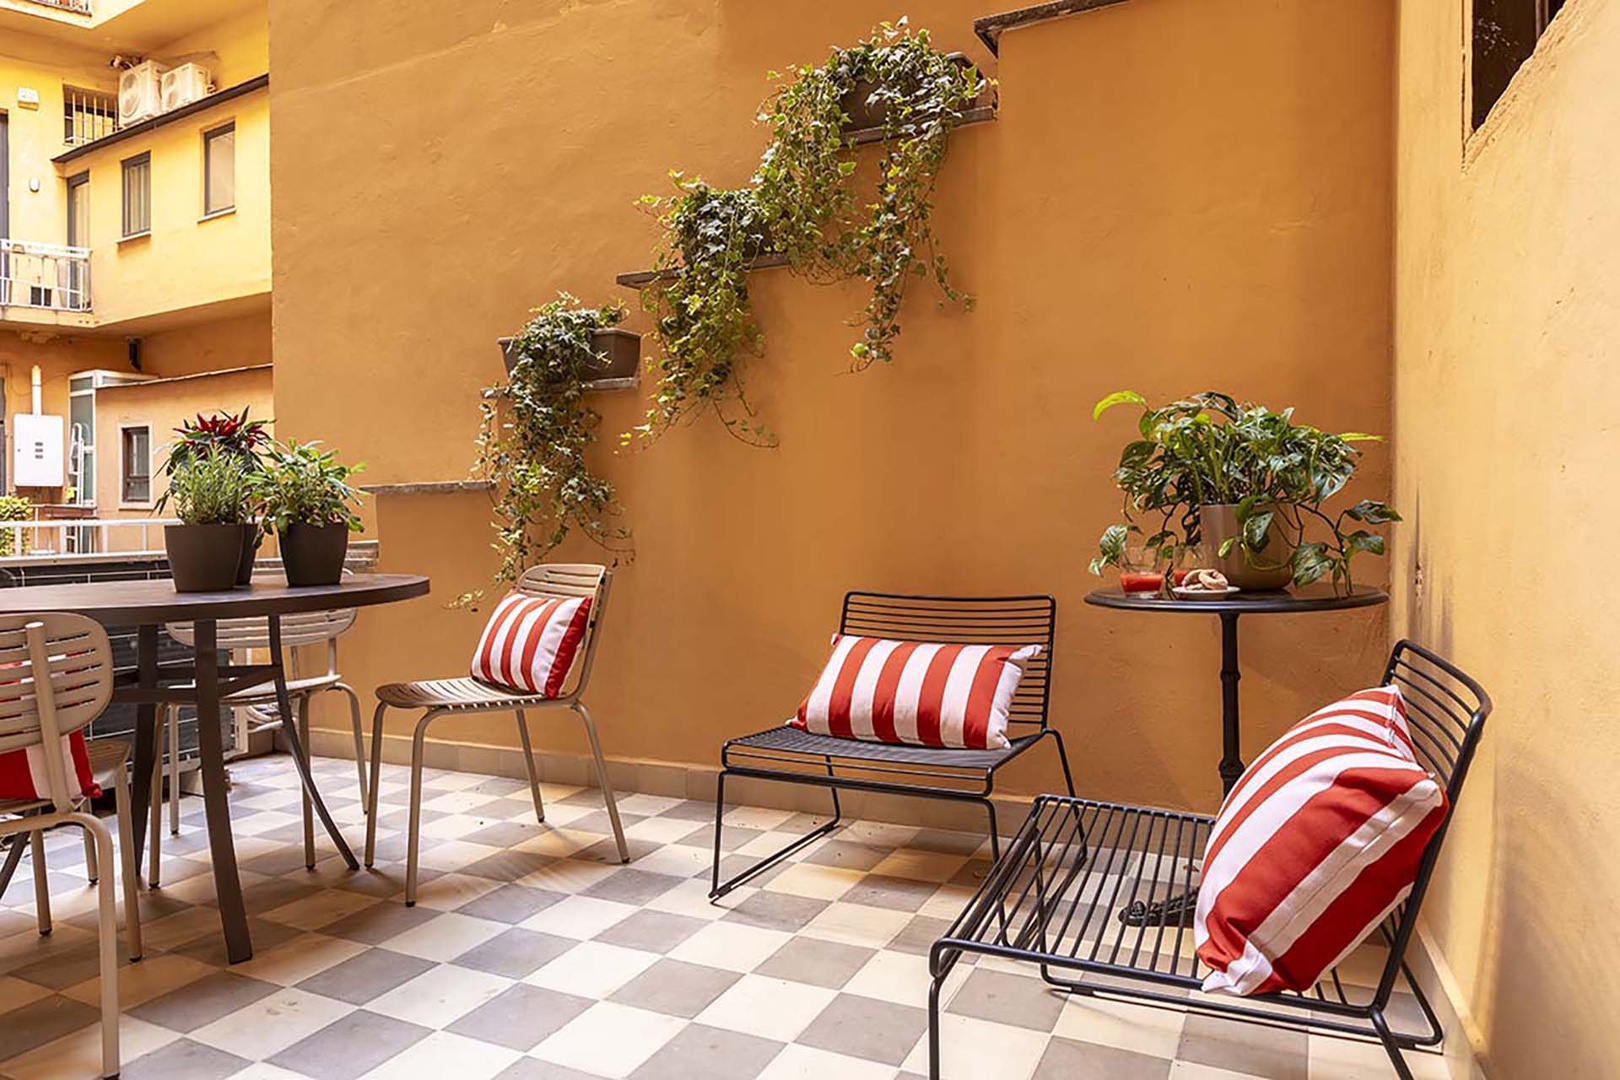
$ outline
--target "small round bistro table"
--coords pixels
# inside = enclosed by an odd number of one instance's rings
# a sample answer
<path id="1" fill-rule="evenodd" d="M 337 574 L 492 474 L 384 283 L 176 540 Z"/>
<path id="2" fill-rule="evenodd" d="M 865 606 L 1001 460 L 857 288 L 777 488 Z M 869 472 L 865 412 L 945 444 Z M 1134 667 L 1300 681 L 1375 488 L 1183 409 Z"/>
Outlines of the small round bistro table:
<path id="1" fill-rule="evenodd" d="M 1271 591 L 1240 593 L 1224 599 L 1200 599 L 1162 598 L 1154 594 L 1126 594 L 1117 586 L 1093 591 L 1085 598 L 1089 605 L 1118 610 L 1156 613 L 1218 615 L 1222 633 L 1222 707 L 1223 753 L 1219 766 L 1224 795 L 1229 793 L 1244 771 L 1240 738 L 1238 621 L 1243 615 L 1290 614 L 1339 611 L 1383 605 L 1390 598 L 1383 590 L 1359 586 L 1343 594 L 1321 586 L 1293 592 Z M 1149 903 L 1138 900 L 1119 913 L 1121 920 L 1133 925 L 1190 924 L 1197 892 Z"/>
<path id="2" fill-rule="evenodd" d="M 354 574 L 331 586 L 293 587 L 265 584 L 219 592 L 179 593 L 168 579 L 62 584 L 0 589 L 0 615 L 71 613 L 85 615 L 109 627 L 137 627 L 137 680 L 114 687 L 113 700 L 137 705 L 132 808 L 133 837 L 120 840 L 134 843 L 137 868 L 140 863 L 156 753 L 156 707 L 162 702 L 196 705 L 199 717 L 218 716 L 222 697 L 273 679 L 283 719 L 293 715 L 281 659 L 281 615 L 379 605 L 426 595 L 431 585 L 425 576 L 392 574 Z M 204 804 L 216 890 L 228 956 L 232 964 L 250 959 L 252 947 L 232 836 L 220 724 L 199 723 L 199 750 Z M 264 664 L 222 664 L 216 644 L 219 619 L 267 617 L 270 661 Z M 315 788 L 295 722 L 282 724 L 301 780 L 315 810 L 339 852 L 352 870 L 359 866 Z M 158 657 L 159 628 L 165 624 L 190 621 L 195 628 L 194 663 L 160 665 Z M 185 680 L 183 685 L 159 686 L 160 678 Z"/>

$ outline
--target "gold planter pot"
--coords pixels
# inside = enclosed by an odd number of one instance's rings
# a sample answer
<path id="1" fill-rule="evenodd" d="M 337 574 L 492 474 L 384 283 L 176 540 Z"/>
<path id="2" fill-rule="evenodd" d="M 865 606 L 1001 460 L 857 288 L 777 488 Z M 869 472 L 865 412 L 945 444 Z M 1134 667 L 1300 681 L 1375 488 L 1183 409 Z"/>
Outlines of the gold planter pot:
<path id="1" fill-rule="evenodd" d="M 1286 588 L 1292 579 L 1291 560 L 1295 545 L 1285 538 L 1283 522 L 1275 519 L 1270 530 L 1266 547 L 1260 552 L 1251 554 L 1235 542 L 1227 556 L 1221 558 L 1219 551 L 1226 540 L 1240 537 L 1236 504 L 1205 505 L 1199 510 L 1202 541 L 1212 562 L 1226 577 L 1230 583 L 1245 591 L 1278 590 Z"/>

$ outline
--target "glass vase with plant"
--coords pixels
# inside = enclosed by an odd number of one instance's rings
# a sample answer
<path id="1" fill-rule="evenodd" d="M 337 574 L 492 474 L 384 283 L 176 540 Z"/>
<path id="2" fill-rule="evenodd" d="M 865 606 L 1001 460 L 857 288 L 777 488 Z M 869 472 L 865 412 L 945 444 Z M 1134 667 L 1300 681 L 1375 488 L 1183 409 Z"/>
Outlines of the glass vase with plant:
<path id="1" fill-rule="evenodd" d="M 1379 436 L 1356 432 L 1334 433 L 1294 422 L 1293 408 L 1277 411 L 1216 392 L 1203 392 L 1155 409 L 1135 391 L 1120 391 L 1096 403 L 1094 420 L 1118 404 L 1140 406 L 1136 437 L 1122 451 L 1113 479 L 1124 495 L 1124 522 L 1105 529 L 1091 572 L 1120 563 L 1127 548 L 1135 544 L 1170 551 L 1202 544 L 1234 583 L 1248 589 L 1307 585 L 1326 577 L 1342 592 L 1352 588 L 1351 559 L 1359 553 L 1384 554 L 1384 538 L 1367 527 L 1399 521 L 1401 516 L 1385 502 L 1368 498 L 1336 509 L 1330 507 L 1354 476 L 1362 455 L 1358 444 L 1382 440 Z"/>
<path id="2" fill-rule="evenodd" d="M 265 521 L 276 533 L 289 586 L 337 584 L 341 577 L 350 532 L 360 531 L 363 526 L 356 510 L 362 493 L 348 481 L 365 466 L 359 464 L 351 466 L 338 462 L 336 450 L 324 449 L 319 441 L 288 442 L 269 446 L 262 478 Z"/>
<path id="3" fill-rule="evenodd" d="M 165 526 L 165 548 L 177 591 L 222 591 L 237 585 L 244 559 L 251 565 L 252 539 L 258 528 L 254 518 L 261 501 L 260 472 L 246 459 L 222 448 L 203 447 L 169 470 L 168 485 L 163 498 L 181 524 Z"/>

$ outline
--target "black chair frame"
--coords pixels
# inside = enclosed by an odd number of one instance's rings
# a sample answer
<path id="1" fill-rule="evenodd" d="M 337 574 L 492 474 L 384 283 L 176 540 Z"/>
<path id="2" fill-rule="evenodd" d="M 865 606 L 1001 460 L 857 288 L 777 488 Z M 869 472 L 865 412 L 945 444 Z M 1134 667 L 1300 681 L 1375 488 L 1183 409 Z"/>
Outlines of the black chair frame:
<path id="1" fill-rule="evenodd" d="M 1150 900 L 1156 888 L 1175 894 L 1195 887 L 1193 864 L 1205 849 L 1213 817 L 1044 794 L 966 908 L 930 952 L 930 1077 L 940 1076 L 939 1015 L 942 985 L 964 954 L 991 955 L 1038 965 L 1045 982 L 1069 993 L 1165 1006 L 1246 1021 L 1372 1039 L 1381 1044 L 1401 1080 L 1413 1080 L 1401 1052 L 1441 1044 L 1443 1028 L 1406 961 L 1407 950 L 1465 779 L 1492 706 L 1483 687 L 1444 658 L 1404 639 L 1393 648 L 1383 680 L 1402 689 L 1419 762 L 1443 782 L 1449 801 L 1448 814 L 1424 851 L 1412 891 L 1367 940 L 1381 939 L 1388 951 L 1375 986 L 1353 986 L 1332 970 L 1310 990 L 1237 997 L 1199 993 L 1205 971 L 1191 950 L 1192 930 L 1182 924 L 1131 926 L 1117 916 L 1135 900 Z M 1421 1014 L 1423 1031 L 1398 1030 L 1389 1013 L 1398 980 L 1405 983 Z"/>
<path id="2" fill-rule="evenodd" d="M 838 828 L 842 821 L 841 790 L 892 794 L 978 804 L 986 811 L 993 859 L 1001 854 L 997 813 L 992 796 L 997 771 L 1024 752 L 1049 739 L 1055 744 L 1068 793 L 1074 795 L 1073 780 L 1061 733 L 1048 724 L 1056 602 L 1052 596 L 948 597 L 853 591 L 844 597 L 838 633 L 908 641 L 1004 645 L 1042 645 L 1041 654 L 1028 663 L 1009 709 L 1008 749 L 962 750 L 870 742 L 816 735 L 783 725 L 728 741 L 723 747 L 717 785 L 711 900 L 720 898 Z M 826 788 L 831 792 L 831 819 L 726 881 L 720 879 L 726 783 L 733 776 Z"/>

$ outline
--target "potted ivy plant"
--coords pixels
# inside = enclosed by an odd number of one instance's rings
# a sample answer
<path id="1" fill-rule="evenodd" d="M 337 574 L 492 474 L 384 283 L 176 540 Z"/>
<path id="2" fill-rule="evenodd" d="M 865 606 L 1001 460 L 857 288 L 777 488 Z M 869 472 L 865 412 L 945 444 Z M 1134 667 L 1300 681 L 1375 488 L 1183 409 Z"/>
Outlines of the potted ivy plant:
<path id="1" fill-rule="evenodd" d="M 318 441 L 303 443 L 289 442 L 271 446 L 263 479 L 265 519 L 277 534 L 286 580 L 290 586 L 336 585 L 341 579 L 350 533 L 362 529 L 356 510 L 361 493 L 347 481 L 364 466 L 340 464 L 334 450 L 324 449 Z"/>
<path id="2" fill-rule="evenodd" d="M 1295 422 L 1292 408 L 1276 411 L 1217 392 L 1204 392 L 1156 409 L 1136 392 L 1122 391 L 1103 398 L 1094 408 L 1094 420 L 1119 404 L 1140 406 L 1136 437 L 1123 450 L 1113 478 L 1124 495 L 1124 522 L 1107 528 L 1090 570 L 1120 564 L 1132 542 L 1167 555 L 1199 545 L 1239 589 L 1279 589 L 1291 584 L 1303 586 L 1328 577 L 1339 591 L 1352 588 L 1351 559 L 1359 553 L 1384 554 L 1384 537 L 1366 528 L 1401 520 L 1399 513 L 1382 501 L 1365 499 L 1336 510 L 1326 507 L 1352 480 L 1362 455 L 1357 445 L 1382 438 L 1359 432 L 1333 433 Z"/>
<path id="3" fill-rule="evenodd" d="M 244 551 L 258 527 L 253 517 L 258 506 L 261 476 L 244 458 L 217 447 L 207 447 L 188 454 L 183 462 L 170 468 L 165 500 L 182 524 L 164 526 L 165 548 L 175 588 L 180 592 L 220 592 L 235 587 Z"/>
<path id="4" fill-rule="evenodd" d="M 198 413 L 194 419 L 184 421 L 174 431 L 175 437 L 168 447 L 165 474 L 171 479 L 175 471 L 199 455 L 215 449 L 238 458 L 255 474 L 263 472 L 265 455 L 270 444 L 269 421 L 250 418 L 250 408 L 244 408 L 238 415 L 221 410 L 209 415 Z M 236 584 L 242 586 L 250 584 L 253 564 L 263 539 L 262 529 L 255 527 L 245 531 L 244 546 L 238 568 Z M 165 505 L 166 495 L 158 500 L 159 510 Z"/>

